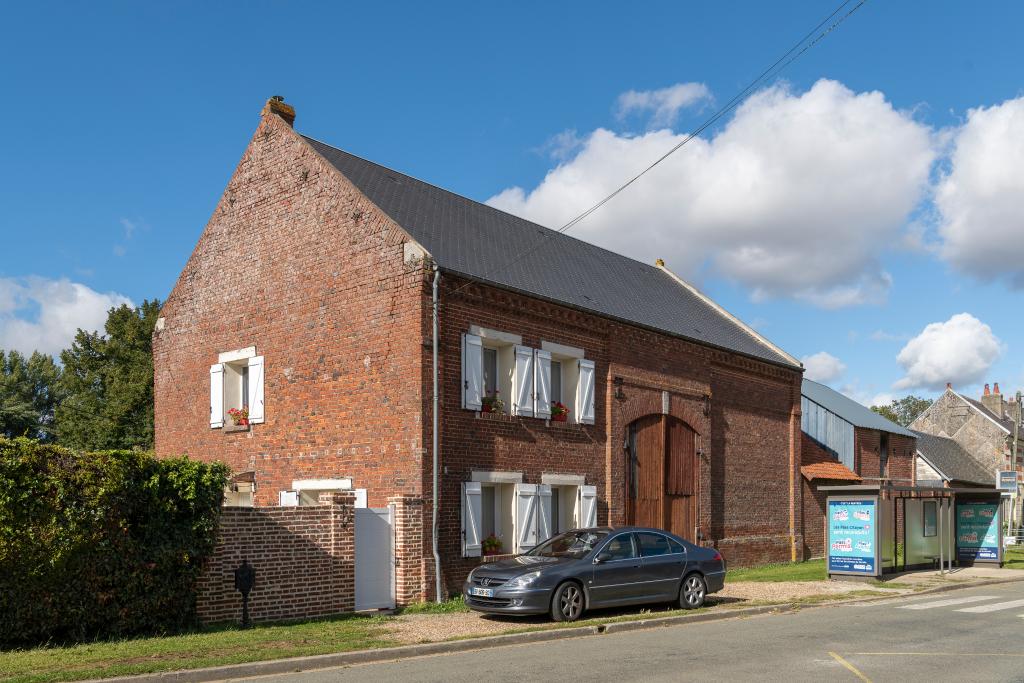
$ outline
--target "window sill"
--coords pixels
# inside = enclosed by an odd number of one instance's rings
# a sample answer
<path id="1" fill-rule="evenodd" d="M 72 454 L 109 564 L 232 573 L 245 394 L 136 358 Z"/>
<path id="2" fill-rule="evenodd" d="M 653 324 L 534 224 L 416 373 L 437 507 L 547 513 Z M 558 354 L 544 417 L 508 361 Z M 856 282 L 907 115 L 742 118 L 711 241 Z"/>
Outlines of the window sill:
<path id="1" fill-rule="evenodd" d="M 251 425 L 230 425 L 226 424 L 222 427 L 222 431 L 225 433 L 242 432 L 246 432 L 250 431 Z"/>
<path id="2" fill-rule="evenodd" d="M 516 555 L 512 553 L 499 553 L 501 554 L 481 555 L 478 559 L 480 560 L 479 564 L 486 564 L 514 558 Z"/>

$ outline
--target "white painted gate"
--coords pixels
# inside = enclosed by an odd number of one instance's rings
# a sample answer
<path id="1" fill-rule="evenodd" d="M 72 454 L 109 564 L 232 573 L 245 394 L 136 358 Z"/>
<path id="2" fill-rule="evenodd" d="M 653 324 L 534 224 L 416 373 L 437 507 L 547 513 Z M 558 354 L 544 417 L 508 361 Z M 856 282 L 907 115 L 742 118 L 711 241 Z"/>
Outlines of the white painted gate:
<path id="1" fill-rule="evenodd" d="M 395 608 L 394 549 L 393 515 L 391 507 L 385 508 L 355 508 L 355 610 L 386 608 Z"/>

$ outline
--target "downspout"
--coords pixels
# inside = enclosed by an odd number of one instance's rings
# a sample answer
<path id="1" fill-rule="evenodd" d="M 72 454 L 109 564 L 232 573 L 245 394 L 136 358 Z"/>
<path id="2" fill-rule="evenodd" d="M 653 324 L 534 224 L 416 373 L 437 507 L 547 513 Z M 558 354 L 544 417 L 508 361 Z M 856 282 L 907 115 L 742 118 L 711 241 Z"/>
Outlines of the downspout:
<path id="1" fill-rule="evenodd" d="M 443 602 L 440 558 L 438 547 L 439 509 L 439 454 L 438 450 L 439 438 L 439 397 L 438 393 L 439 379 L 438 356 L 438 331 L 439 327 L 438 310 L 438 289 L 440 277 L 440 272 L 436 262 L 433 266 L 434 274 L 432 288 L 432 429 L 432 464 L 433 484 L 432 507 L 432 549 L 435 572 L 435 599 L 437 603 Z"/>

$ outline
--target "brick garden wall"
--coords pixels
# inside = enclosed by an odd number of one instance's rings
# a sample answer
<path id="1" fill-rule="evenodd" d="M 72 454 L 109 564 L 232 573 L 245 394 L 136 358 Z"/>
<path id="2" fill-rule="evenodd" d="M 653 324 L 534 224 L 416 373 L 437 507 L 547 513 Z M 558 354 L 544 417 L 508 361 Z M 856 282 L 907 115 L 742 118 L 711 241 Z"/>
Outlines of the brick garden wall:
<path id="1" fill-rule="evenodd" d="M 198 585 L 197 610 L 201 620 L 207 623 L 241 620 L 241 598 L 234 586 L 234 571 L 245 559 L 256 569 L 255 586 L 250 595 L 250 616 L 255 621 L 318 617 L 350 611 L 354 608 L 354 496 L 350 493 L 321 494 L 321 505 L 298 507 L 227 507 L 222 510 L 216 550 L 204 569 Z"/>

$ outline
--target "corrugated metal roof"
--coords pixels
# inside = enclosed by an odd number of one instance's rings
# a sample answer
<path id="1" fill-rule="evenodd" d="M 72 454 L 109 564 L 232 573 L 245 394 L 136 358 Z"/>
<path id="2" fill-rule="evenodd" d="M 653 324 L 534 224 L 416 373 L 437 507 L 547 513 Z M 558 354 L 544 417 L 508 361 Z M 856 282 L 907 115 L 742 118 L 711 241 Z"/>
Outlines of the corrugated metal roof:
<path id="1" fill-rule="evenodd" d="M 995 476 L 994 472 L 990 472 L 973 458 L 969 453 L 954 440 L 946 437 L 938 436 L 914 431 L 917 438 L 917 452 L 946 479 L 990 486 L 994 486 Z"/>
<path id="2" fill-rule="evenodd" d="M 855 426 L 913 437 L 917 435 L 914 432 L 891 421 L 872 411 L 868 408 L 840 393 L 824 385 L 804 378 L 802 385 L 802 394 L 810 400 L 820 405 Z"/>
<path id="3" fill-rule="evenodd" d="M 309 144 L 432 255 L 441 269 L 502 287 L 761 359 L 794 368 L 800 367 L 680 284 L 664 271 L 450 192 L 306 137 Z M 515 257 L 530 249 L 530 255 L 511 264 Z"/>

